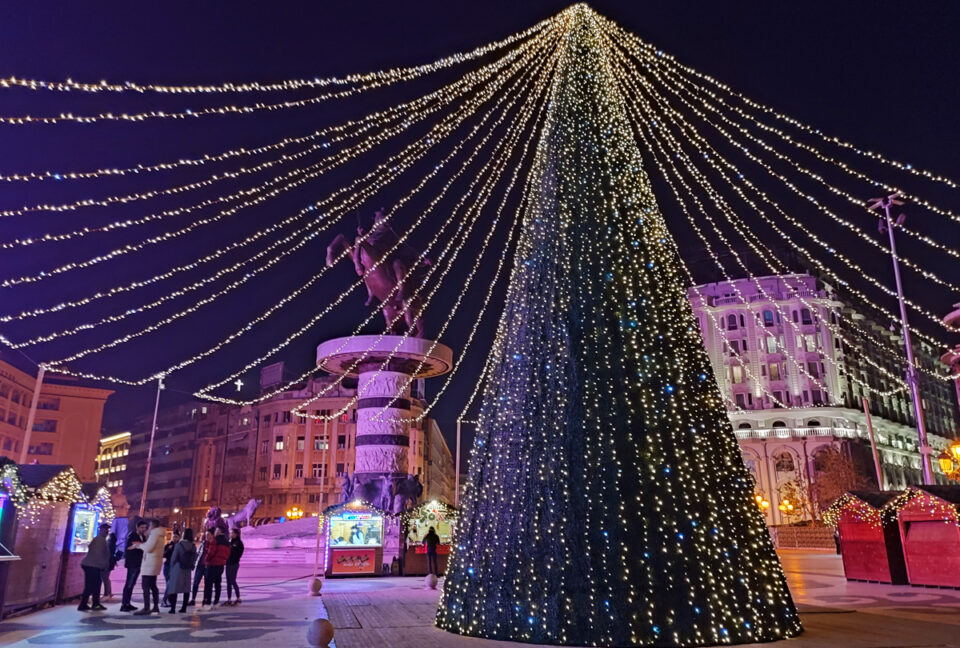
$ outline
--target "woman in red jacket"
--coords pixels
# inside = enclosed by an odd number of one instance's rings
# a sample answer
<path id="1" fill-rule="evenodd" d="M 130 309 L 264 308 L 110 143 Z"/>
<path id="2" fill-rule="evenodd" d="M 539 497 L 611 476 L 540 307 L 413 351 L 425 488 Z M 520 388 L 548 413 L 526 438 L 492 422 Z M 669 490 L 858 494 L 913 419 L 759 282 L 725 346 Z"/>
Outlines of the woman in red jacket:
<path id="1" fill-rule="evenodd" d="M 213 608 L 219 605 L 224 567 L 230 555 L 230 546 L 221 529 L 217 528 L 215 533 L 213 529 L 207 531 L 204 543 L 204 562 L 205 566 L 204 585 L 204 596 L 200 610 Z"/>

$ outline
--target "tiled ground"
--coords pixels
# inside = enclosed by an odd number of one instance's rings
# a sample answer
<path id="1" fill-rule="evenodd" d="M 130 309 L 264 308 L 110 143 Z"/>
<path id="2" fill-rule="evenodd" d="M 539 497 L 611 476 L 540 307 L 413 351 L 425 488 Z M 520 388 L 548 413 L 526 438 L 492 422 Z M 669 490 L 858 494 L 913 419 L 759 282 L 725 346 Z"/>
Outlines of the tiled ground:
<path id="1" fill-rule="evenodd" d="M 521 645 L 459 637 L 432 627 L 437 591 L 424 589 L 421 578 L 387 578 L 326 581 L 322 598 L 306 595 L 312 568 L 312 556 L 275 555 L 284 561 L 271 563 L 269 553 L 253 552 L 241 571 L 244 605 L 201 614 L 136 617 L 118 612 L 115 602 L 105 614 L 78 613 L 73 606 L 62 606 L 0 622 L 0 646 L 76 646 L 142 647 L 199 644 L 237 648 L 277 646 L 288 648 L 307 646 L 306 629 L 309 620 L 327 616 L 336 627 L 336 648 L 497 648 Z M 843 579 L 838 558 L 834 555 L 785 552 L 781 556 L 807 632 L 799 638 L 783 643 L 790 648 L 836 646 L 889 648 L 906 647 L 960 646 L 960 591 L 848 583 Z"/>

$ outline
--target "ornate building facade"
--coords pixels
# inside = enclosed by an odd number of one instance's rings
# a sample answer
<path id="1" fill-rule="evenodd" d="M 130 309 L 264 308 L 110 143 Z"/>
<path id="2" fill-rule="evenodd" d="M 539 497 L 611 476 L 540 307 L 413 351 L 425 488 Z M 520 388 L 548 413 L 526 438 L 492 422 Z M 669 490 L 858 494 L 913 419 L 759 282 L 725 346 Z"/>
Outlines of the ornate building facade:
<path id="1" fill-rule="evenodd" d="M 771 503 L 766 512 L 769 525 L 795 521 L 800 512 L 782 512 L 779 505 L 797 491 L 796 484 L 809 485 L 817 480 L 818 456 L 827 447 L 841 448 L 848 457 L 858 460 L 875 483 L 868 431 L 861 398 L 866 397 L 873 424 L 885 488 L 895 489 L 920 482 L 920 460 L 909 392 L 892 378 L 903 375 L 903 362 L 894 350 L 902 349 L 902 339 L 840 299 L 834 290 L 806 274 L 736 280 L 695 286 L 688 293 L 748 468 L 754 476 L 758 494 Z M 935 457 L 958 432 L 957 406 L 950 383 L 924 374 L 921 387 L 929 443 L 934 449 L 934 469 L 941 480 Z M 914 350 L 921 367 L 932 373 L 945 373 L 933 350 L 921 344 Z M 856 342 L 858 349 L 854 350 L 843 340 Z"/>

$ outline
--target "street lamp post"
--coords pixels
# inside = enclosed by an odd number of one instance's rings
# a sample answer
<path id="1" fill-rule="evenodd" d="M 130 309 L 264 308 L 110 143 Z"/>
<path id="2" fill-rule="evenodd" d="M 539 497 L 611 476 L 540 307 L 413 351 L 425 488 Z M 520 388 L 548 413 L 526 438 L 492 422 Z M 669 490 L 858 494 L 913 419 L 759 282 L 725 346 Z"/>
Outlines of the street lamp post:
<path id="1" fill-rule="evenodd" d="M 160 393 L 164 387 L 163 382 L 163 376 L 161 375 L 158 380 L 154 412 L 148 449 L 148 452 L 144 477 L 144 481 L 139 509 L 139 515 L 141 518 L 144 516 L 148 485 L 151 467 L 154 442 L 156 432 Z"/>
<path id="2" fill-rule="evenodd" d="M 931 464 L 931 450 L 928 444 L 922 402 L 919 390 L 918 378 L 913 353 L 905 301 L 903 292 L 895 241 L 894 231 L 895 227 L 901 225 L 905 217 L 902 213 L 895 221 L 891 217 L 891 207 L 902 204 L 897 193 L 884 197 L 871 199 L 870 210 L 883 209 L 885 219 L 878 224 L 880 232 L 887 231 L 889 238 L 890 252 L 893 264 L 907 362 L 906 377 L 914 407 L 918 437 L 919 450 L 921 454 L 922 477 L 924 485 L 930 485 L 934 483 Z"/>

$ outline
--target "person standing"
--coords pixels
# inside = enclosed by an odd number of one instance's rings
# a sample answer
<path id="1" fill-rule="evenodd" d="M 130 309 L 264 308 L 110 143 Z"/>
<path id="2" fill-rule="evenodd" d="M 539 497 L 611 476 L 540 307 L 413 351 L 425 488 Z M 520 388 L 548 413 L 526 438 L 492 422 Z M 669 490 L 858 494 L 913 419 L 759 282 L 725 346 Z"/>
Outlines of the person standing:
<path id="1" fill-rule="evenodd" d="M 144 600 L 144 608 L 134 613 L 138 615 L 148 615 L 152 613 L 159 613 L 159 592 L 157 584 L 157 578 L 162 569 L 165 530 L 158 519 L 152 519 L 151 528 L 147 540 L 139 546 L 143 554 L 141 570 L 142 585 Z"/>
<path id="2" fill-rule="evenodd" d="M 426 547 L 426 551 L 428 566 L 428 574 L 438 575 L 438 546 L 440 543 L 440 538 L 432 525 L 425 536 L 423 541 Z"/>
<path id="3" fill-rule="evenodd" d="M 197 552 L 194 542 L 193 530 L 188 528 L 184 530 L 182 539 L 175 545 L 170 561 L 170 578 L 168 582 L 167 601 L 170 606 L 169 614 L 175 613 L 178 594 L 184 594 L 180 613 L 186 613 L 191 591 L 191 574 L 197 559 Z"/>
<path id="4" fill-rule="evenodd" d="M 235 605 L 231 600 L 233 592 L 237 593 L 235 604 L 241 604 L 240 591 L 237 582 L 237 576 L 240 560 L 244 551 L 244 547 L 241 537 L 241 532 L 239 528 L 231 528 L 230 548 L 230 552 L 225 566 L 227 587 L 227 600 L 226 605 Z"/>
<path id="5" fill-rule="evenodd" d="M 125 612 L 139 609 L 131 604 L 133 589 L 139 578 L 143 554 L 139 547 L 140 543 L 145 542 L 148 525 L 145 520 L 138 520 L 134 531 L 129 534 L 126 540 L 124 550 L 124 565 L 126 569 L 126 579 L 122 594 L 122 602 L 120 610 Z"/>
<path id="6" fill-rule="evenodd" d="M 225 536 L 222 529 L 218 527 L 214 530 L 208 530 L 204 548 L 205 563 L 204 590 L 204 595 L 201 608 L 206 607 L 211 609 L 219 604 L 222 584 L 222 577 L 227 560 L 230 554 L 230 545 Z"/>
<path id="7" fill-rule="evenodd" d="M 108 568 L 102 571 L 103 599 L 109 599 L 113 598 L 111 578 L 111 573 L 118 561 L 117 540 L 116 533 L 110 532 L 107 537 L 107 541 L 109 553 L 109 564 Z"/>
<path id="8" fill-rule="evenodd" d="M 162 602 L 163 607 L 167 605 L 167 598 L 170 574 L 170 563 L 175 546 L 178 544 L 181 538 L 179 531 L 175 529 L 172 534 L 171 540 L 164 545 L 163 554 L 163 564 L 162 571 L 165 581 L 165 587 Z"/>
<path id="9" fill-rule="evenodd" d="M 193 575 L 192 592 L 189 605 L 195 605 L 201 579 L 205 580 L 206 566 L 206 556 L 204 550 L 206 546 L 205 538 L 206 532 L 198 538 L 200 543 L 200 547 L 198 551 L 199 557 L 196 568 Z"/>
<path id="10" fill-rule="evenodd" d="M 104 571 L 109 569 L 110 557 L 108 542 L 109 525 L 104 523 L 100 525 L 97 536 L 91 540 L 86 556 L 82 559 L 81 564 L 84 574 L 84 588 L 78 610 L 83 611 L 93 610 L 98 611 L 107 610 L 100 602 L 100 589 Z M 92 597 L 92 608 L 88 603 Z"/>

